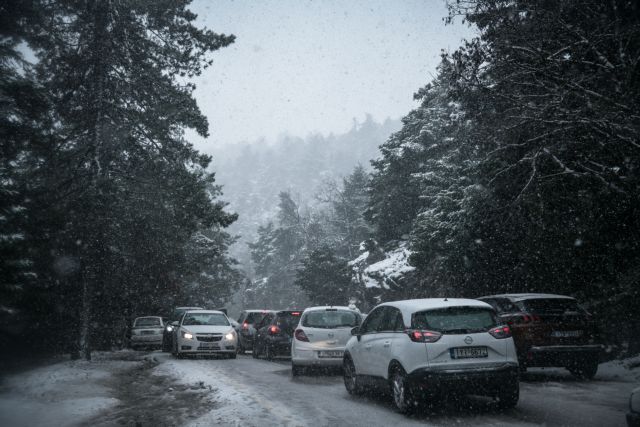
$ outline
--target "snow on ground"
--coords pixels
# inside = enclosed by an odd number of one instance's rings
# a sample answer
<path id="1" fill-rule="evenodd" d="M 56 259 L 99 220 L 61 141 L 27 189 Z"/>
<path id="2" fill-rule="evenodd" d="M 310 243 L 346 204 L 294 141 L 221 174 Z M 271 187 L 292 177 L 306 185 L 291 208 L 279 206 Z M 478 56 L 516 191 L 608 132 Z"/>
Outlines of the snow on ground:
<path id="1" fill-rule="evenodd" d="M 61 426 L 71 426 L 89 419 L 102 411 L 113 407 L 120 402 L 113 397 L 105 382 L 115 374 L 131 366 L 132 362 L 119 357 L 114 360 L 111 353 L 95 353 L 93 361 L 65 361 L 34 369 L 23 373 L 10 375 L 2 379 L 0 386 L 0 425 L 15 427 Z M 124 356 L 128 352 L 121 352 Z"/>

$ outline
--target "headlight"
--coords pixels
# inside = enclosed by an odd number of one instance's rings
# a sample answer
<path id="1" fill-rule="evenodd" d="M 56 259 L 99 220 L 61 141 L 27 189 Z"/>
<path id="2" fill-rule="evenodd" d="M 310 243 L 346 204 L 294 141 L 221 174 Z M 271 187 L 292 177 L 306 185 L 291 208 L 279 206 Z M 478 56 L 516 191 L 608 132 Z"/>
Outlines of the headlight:
<path id="1" fill-rule="evenodd" d="M 632 393 L 630 399 L 630 411 L 640 413 L 640 388 L 636 388 Z"/>
<path id="2" fill-rule="evenodd" d="M 193 335 L 191 333 L 187 332 L 182 331 L 184 332 L 182 332 L 182 337 L 186 339 L 193 339 Z"/>
<path id="3" fill-rule="evenodd" d="M 230 332 L 226 334 L 225 337 L 228 340 L 233 340 L 235 338 L 235 334 L 232 332 Z"/>
<path id="4" fill-rule="evenodd" d="M 173 327 L 172 325 L 168 325 L 166 328 L 167 333 L 168 332 L 172 332 L 173 331 Z"/>

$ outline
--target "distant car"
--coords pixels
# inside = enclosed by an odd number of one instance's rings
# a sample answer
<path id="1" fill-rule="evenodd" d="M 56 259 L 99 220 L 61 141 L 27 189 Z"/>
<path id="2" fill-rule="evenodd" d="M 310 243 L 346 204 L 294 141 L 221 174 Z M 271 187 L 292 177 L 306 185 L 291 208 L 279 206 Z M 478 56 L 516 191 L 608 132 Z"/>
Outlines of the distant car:
<path id="1" fill-rule="evenodd" d="M 502 322 L 508 324 L 511 328 L 518 355 L 521 368 L 532 367 L 565 367 L 576 377 L 590 379 L 597 373 L 601 349 L 597 328 L 589 313 L 579 305 L 575 299 L 568 296 L 549 294 L 508 294 L 485 296 L 477 299 L 488 303 L 495 308 Z"/>
<path id="2" fill-rule="evenodd" d="M 245 310 L 241 312 L 238 322 L 240 325 L 239 344 L 238 352 L 241 353 L 253 349 L 254 336 L 256 332 L 255 326 L 260 323 L 266 314 L 275 312 L 272 310 Z"/>
<path id="3" fill-rule="evenodd" d="M 143 317 L 139 317 L 134 320 L 131 331 L 130 344 L 133 349 L 136 349 L 152 347 L 160 348 L 162 344 L 162 338 L 164 327 L 163 318 L 156 316 L 147 316 Z"/>
<path id="4" fill-rule="evenodd" d="M 175 328 L 174 333 L 175 338 L 174 343 L 173 353 L 175 357 L 180 358 L 186 355 L 219 354 L 232 358 L 236 358 L 237 335 L 225 314 L 219 311 L 211 310 L 189 310 L 184 313 L 180 321 L 174 323 Z"/>
<path id="5" fill-rule="evenodd" d="M 279 311 L 266 314 L 258 326 L 256 326 L 256 332 L 253 345 L 252 355 L 256 358 L 263 356 L 268 360 L 272 360 L 275 356 L 290 356 L 291 352 L 291 343 L 294 331 L 298 325 L 302 311 L 300 310 L 290 310 L 285 311 Z"/>
<path id="6" fill-rule="evenodd" d="M 640 427 L 640 386 L 632 391 L 629 401 L 629 411 L 626 416 L 628 427 Z"/>
<path id="7" fill-rule="evenodd" d="M 352 332 L 353 336 L 347 343 L 343 360 L 344 380 L 347 391 L 351 394 L 359 394 L 368 386 L 376 386 L 391 390 L 393 401 L 398 411 L 405 413 L 445 392 L 493 396 L 503 408 L 515 407 L 519 398 L 519 375 L 517 357 L 509 327 L 499 324 L 495 311 L 491 306 L 480 301 L 468 299 L 418 299 L 384 303 L 374 308 L 360 327 L 353 327 Z"/>
<path id="8" fill-rule="evenodd" d="M 174 326 L 172 323 L 180 320 L 185 312 L 188 310 L 201 310 L 201 307 L 176 307 L 173 311 L 170 317 L 166 323 L 163 333 L 162 340 L 162 351 L 167 352 L 172 352 L 174 345 L 173 341 L 174 335 Z"/>
<path id="9" fill-rule="evenodd" d="M 291 347 L 292 375 L 297 377 L 305 367 L 312 366 L 342 366 L 344 351 L 347 342 L 351 337 L 350 329 L 360 325 L 362 317 L 359 312 L 348 307 L 334 306 L 322 306 L 318 307 L 311 307 L 304 310 L 297 328 L 294 332 L 294 336 Z"/>

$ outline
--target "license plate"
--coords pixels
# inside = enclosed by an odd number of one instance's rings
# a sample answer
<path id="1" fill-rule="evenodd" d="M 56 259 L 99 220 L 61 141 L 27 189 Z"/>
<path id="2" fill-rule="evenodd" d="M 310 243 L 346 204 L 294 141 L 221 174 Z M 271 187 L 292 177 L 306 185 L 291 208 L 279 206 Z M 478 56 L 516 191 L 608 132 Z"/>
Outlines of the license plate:
<path id="1" fill-rule="evenodd" d="M 488 351 L 486 347 L 466 347 L 462 348 L 455 348 L 451 349 L 451 356 L 453 359 L 472 358 L 481 358 L 488 357 Z"/>
<path id="2" fill-rule="evenodd" d="M 551 335 L 552 337 L 565 338 L 574 337 L 578 337 L 582 336 L 583 332 L 582 330 L 578 330 L 574 331 L 552 331 Z"/>
<path id="3" fill-rule="evenodd" d="M 337 351 L 319 351 L 318 353 L 318 357 L 321 358 L 342 358 L 343 356 L 343 351 L 339 351 L 335 350 Z"/>
<path id="4" fill-rule="evenodd" d="M 198 346 L 202 349 L 208 349 L 217 348 L 217 343 L 213 343 L 205 342 L 204 343 L 200 343 L 200 346 Z"/>

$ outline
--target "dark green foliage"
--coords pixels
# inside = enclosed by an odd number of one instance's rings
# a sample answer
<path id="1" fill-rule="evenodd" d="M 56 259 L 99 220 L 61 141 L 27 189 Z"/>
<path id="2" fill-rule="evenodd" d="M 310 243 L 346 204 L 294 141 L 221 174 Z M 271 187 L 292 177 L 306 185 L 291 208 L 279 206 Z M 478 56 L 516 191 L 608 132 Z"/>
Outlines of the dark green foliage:
<path id="1" fill-rule="evenodd" d="M 297 273 L 296 280 L 296 284 L 307 293 L 312 303 L 316 305 L 347 305 L 351 297 L 356 297 L 356 291 L 351 281 L 351 270 L 346 260 L 337 258 L 332 249 L 328 247 L 324 246 L 309 253 L 307 257 L 302 261 L 301 266 Z"/>
<path id="2" fill-rule="evenodd" d="M 21 304 L 32 320 L 29 336 L 50 349 L 81 349 L 88 357 L 92 348 L 123 344 L 124 331 L 134 316 L 167 313 L 174 304 L 223 304 L 240 278 L 226 252 L 232 238 L 222 230 L 238 217 L 224 211 L 224 204 L 217 200 L 221 192 L 208 168 L 210 157 L 199 154 L 184 138 L 184 128 L 191 128 L 206 137 L 209 125 L 192 97 L 193 85 L 185 80 L 198 74 L 211 63 L 210 53 L 233 42 L 233 36 L 220 35 L 193 26 L 194 16 L 187 8 L 189 1 L 174 0 L 113 2 L 109 1 L 78 2 L 62 0 L 54 2 L 23 2 L 39 12 L 33 20 L 17 18 L 20 40 L 26 40 L 37 55 L 37 106 L 44 109 L 46 144 L 28 135 L 14 138 L 14 156 L 29 165 L 29 187 L 18 195 L 30 199 L 25 235 L 38 277 Z M 33 121 L 16 124 L 21 133 L 30 132 Z M 29 106 L 21 109 L 36 115 L 40 110 Z M 3 123 L 2 132 L 12 132 L 11 123 Z M 9 172 L 20 179 L 22 171 L 14 170 Z M 3 86 L 8 87 L 11 80 L 3 76 Z M 24 97 L 20 101 L 28 104 L 30 98 Z"/>

